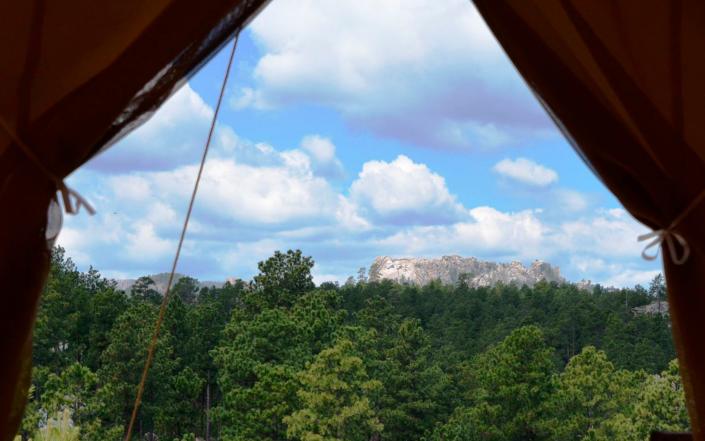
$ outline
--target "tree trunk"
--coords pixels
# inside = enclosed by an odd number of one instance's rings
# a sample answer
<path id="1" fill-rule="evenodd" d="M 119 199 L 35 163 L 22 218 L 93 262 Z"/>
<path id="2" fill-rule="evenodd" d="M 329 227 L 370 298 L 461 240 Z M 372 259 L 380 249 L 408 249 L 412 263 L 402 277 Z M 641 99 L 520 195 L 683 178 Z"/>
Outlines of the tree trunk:
<path id="1" fill-rule="evenodd" d="M 205 437 L 205 441 L 210 441 L 210 383 L 211 382 L 207 381 L 206 390 L 206 424 Z"/>

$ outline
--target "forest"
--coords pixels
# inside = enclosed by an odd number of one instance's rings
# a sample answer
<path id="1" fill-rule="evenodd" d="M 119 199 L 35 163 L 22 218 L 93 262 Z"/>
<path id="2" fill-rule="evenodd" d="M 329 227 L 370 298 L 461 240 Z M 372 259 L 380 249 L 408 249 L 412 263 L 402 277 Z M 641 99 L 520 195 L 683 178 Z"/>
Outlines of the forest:
<path id="1" fill-rule="evenodd" d="M 324 283 L 315 287 L 311 273 L 315 262 L 300 251 L 278 252 L 258 265 L 259 272 L 252 280 L 199 289 L 197 281 L 185 276 L 174 285 L 137 421 L 135 440 L 202 440 L 403 441 L 646 440 L 651 430 L 687 431 L 689 424 L 667 314 L 635 314 L 632 308 L 666 299 L 663 278 L 658 275 L 648 287 L 584 290 L 573 284 L 539 283 L 532 287 L 507 285 L 471 289 L 461 282 L 454 286 L 432 283 L 423 287 L 367 281 L 364 271 L 344 284 Z M 34 334 L 32 380 L 19 440 L 123 440 L 162 296 L 149 276 L 140 278 L 128 293 L 117 289 L 115 282 L 104 278 L 94 268 L 82 273 L 60 247 L 53 250 L 50 275 L 40 303 Z"/>

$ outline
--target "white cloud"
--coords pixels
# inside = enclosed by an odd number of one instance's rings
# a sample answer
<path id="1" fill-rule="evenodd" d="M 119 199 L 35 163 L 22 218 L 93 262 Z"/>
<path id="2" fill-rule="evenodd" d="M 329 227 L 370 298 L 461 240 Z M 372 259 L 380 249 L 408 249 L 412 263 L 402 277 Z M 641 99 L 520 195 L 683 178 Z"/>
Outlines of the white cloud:
<path id="1" fill-rule="evenodd" d="M 336 156 L 336 148 L 332 141 L 328 138 L 323 137 L 319 135 L 308 135 L 301 140 L 301 148 L 311 159 L 314 173 L 321 176 L 335 179 L 343 176 L 343 167 L 341 162 Z"/>
<path id="2" fill-rule="evenodd" d="M 643 270 L 625 269 L 605 280 L 602 284 L 605 286 L 624 287 L 633 287 L 638 284 L 646 287 L 655 276 L 662 272 L 661 270 Z"/>
<path id="3" fill-rule="evenodd" d="M 158 264 L 173 255 L 175 244 L 173 233 L 169 238 L 162 237 L 158 230 L 162 228 L 162 223 L 170 220 L 154 217 L 166 214 L 165 207 L 157 203 L 152 211 L 147 207 L 147 213 L 144 217 L 139 213 L 130 212 L 130 208 L 142 209 L 142 206 L 124 207 L 124 212 L 118 213 L 104 207 L 95 216 L 69 217 L 65 219 L 65 225 L 58 238 L 57 244 L 65 248 L 70 256 L 80 265 L 84 267 L 97 265 L 102 272 L 125 274 L 136 267 L 151 268 L 161 271 L 166 270 L 166 264 L 155 267 L 150 265 Z"/>
<path id="4" fill-rule="evenodd" d="M 225 252 L 219 260 L 222 269 L 227 273 L 232 274 L 239 270 L 245 269 L 252 271 L 256 269 L 257 262 L 264 260 L 274 254 L 274 251 L 285 249 L 288 245 L 272 238 L 262 239 L 264 240 L 235 243 L 229 251 Z"/>
<path id="5" fill-rule="evenodd" d="M 108 184 L 116 196 L 125 203 L 143 202 L 153 197 L 151 190 L 149 181 L 141 176 L 131 175 L 122 175 L 120 176 L 108 178 Z"/>
<path id="6" fill-rule="evenodd" d="M 513 213 L 503 213 L 491 207 L 477 207 L 469 211 L 469 216 L 467 220 L 444 226 L 421 226 L 409 228 L 381 240 L 380 245 L 389 249 L 394 255 L 410 255 L 437 256 L 443 254 L 456 254 L 468 256 L 478 256 L 493 259 L 500 258 L 524 259 L 541 257 L 547 254 L 542 248 L 546 240 L 546 228 L 536 216 L 537 212 L 529 210 Z"/>
<path id="7" fill-rule="evenodd" d="M 260 92 L 249 87 L 244 87 L 240 89 L 239 94 L 237 94 L 232 96 L 229 101 L 231 107 L 236 110 L 242 110 L 251 107 L 257 109 L 266 109 L 269 107 L 263 100 Z"/>
<path id="8" fill-rule="evenodd" d="M 566 212 L 578 212 L 586 210 L 589 205 L 589 201 L 586 195 L 576 191 L 568 189 L 556 189 L 553 193 L 555 199 L 558 204 L 558 208 Z"/>
<path id="9" fill-rule="evenodd" d="M 432 256 L 454 253 L 497 261 L 545 259 L 562 266 L 563 273 L 573 279 L 585 278 L 619 286 L 648 280 L 658 269 L 640 260 L 641 246 L 635 238 L 646 230 L 621 209 L 590 210 L 586 196 L 571 189 L 551 187 L 558 174 L 536 163 L 521 171 L 521 160 L 511 161 L 513 178 L 546 187 L 559 206 L 511 211 L 488 207 L 464 208 L 439 173 L 402 155 L 391 161 L 373 160 L 365 163 L 347 190 L 331 183 L 343 175 L 333 140 L 314 134 L 303 137 L 295 148 L 242 140 L 230 126 L 219 126 L 204 176 L 182 256 L 180 271 L 215 280 L 230 276 L 250 277 L 256 270 L 256 263 L 278 249 L 299 248 L 317 260 L 316 274 L 341 280 L 378 254 Z M 187 85 L 150 122 L 103 156 L 105 162 L 71 176 L 71 185 L 83 189 L 99 209 L 96 217 L 67 217 L 58 241 L 81 266 L 94 265 L 107 274 L 138 276 L 168 269 L 196 172 L 202 140 L 212 111 Z M 448 119 L 438 124 L 459 142 L 470 132 L 484 134 L 485 144 L 503 144 L 504 130 L 489 123 Z M 366 102 L 375 113 L 387 104 Z M 193 157 L 181 154 L 191 149 L 190 144 L 196 144 Z M 380 121 L 390 122 L 388 113 Z"/>
<path id="10" fill-rule="evenodd" d="M 405 140 L 424 146 L 461 148 L 494 146 L 509 143 L 518 133 L 525 134 L 552 128 L 551 123 L 519 77 L 472 4 L 463 0 L 438 2 L 433 0 L 412 0 L 404 2 L 382 2 L 371 0 L 330 1 L 322 0 L 277 0 L 270 5 L 251 24 L 250 29 L 263 53 L 254 70 L 255 87 L 242 89 L 230 102 L 235 107 L 251 106 L 265 108 L 300 103 L 311 103 L 332 107 L 342 113 L 349 122 L 380 134 Z"/>
<path id="11" fill-rule="evenodd" d="M 343 195 L 338 195 L 339 200 L 336 212 L 336 218 L 340 225 L 346 229 L 353 230 L 367 230 L 372 227 L 371 223 L 360 215 L 356 205 Z"/>
<path id="12" fill-rule="evenodd" d="M 175 241 L 164 239 L 157 234 L 154 224 L 143 221 L 135 223 L 131 232 L 126 234 L 126 239 L 125 250 L 129 259 L 135 262 L 152 262 L 174 254 L 176 248 Z"/>
<path id="13" fill-rule="evenodd" d="M 612 258 L 640 256 L 643 245 L 636 240 L 638 236 L 648 231 L 646 227 L 637 222 L 624 209 L 614 209 L 610 210 L 600 210 L 591 217 L 576 220 L 564 221 L 556 231 L 556 240 L 558 245 L 567 251 L 582 253 L 587 251 L 605 258 L 612 257 Z"/>
<path id="14" fill-rule="evenodd" d="M 652 278 L 663 271 L 655 265 L 648 265 L 653 268 L 646 269 L 640 268 L 633 262 L 625 262 L 613 259 L 606 260 L 600 257 L 594 257 L 578 255 L 574 255 L 570 257 L 570 266 L 575 272 L 574 277 L 596 281 L 604 286 L 621 288 L 624 287 L 633 287 L 638 284 L 646 287 Z M 637 259 L 635 263 L 640 263 Z"/>
<path id="15" fill-rule="evenodd" d="M 429 170 L 425 164 L 416 163 L 404 155 L 400 155 L 393 162 L 377 161 L 369 161 L 364 164 L 358 178 L 351 184 L 350 197 L 364 215 L 397 224 L 416 224 L 447 223 L 457 219 L 464 214 L 464 210 L 447 188 L 443 177 Z"/>
<path id="16" fill-rule="evenodd" d="M 553 170 L 526 158 L 518 158 L 514 160 L 506 158 L 499 162 L 493 167 L 493 171 L 507 178 L 529 185 L 539 187 L 545 187 L 558 181 L 558 174 Z"/>
<path id="17" fill-rule="evenodd" d="M 186 83 L 142 126 L 105 152 L 98 155 L 87 164 L 88 168 L 105 172 L 114 172 L 121 173 L 133 170 L 164 170 L 179 165 L 191 163 L 199 159 L 213 113 L 212 108 Z"/>
<path id="18" fill-rule="evenodd" d="M 286 166 L 257 166 L 239 164 L 232 160 L 215 159 L 208 162 L 200 186 L 197 207 L 211 217 L 222 219 L 242 225 L 280 225 L 306 221 L 317 222 L 331 216 L 335 208 L 337 199 L 329 184 L 323 179 L 313 175 L 306 162 L 301 163 L 295 155 L 289 155 Z M 197 170 L 196 165 L 177 168 L 172 171 L 141 174 L 144 178 L 149 180 L 155 192 L 170 201 L 186 201 L 189 196 Z"/>

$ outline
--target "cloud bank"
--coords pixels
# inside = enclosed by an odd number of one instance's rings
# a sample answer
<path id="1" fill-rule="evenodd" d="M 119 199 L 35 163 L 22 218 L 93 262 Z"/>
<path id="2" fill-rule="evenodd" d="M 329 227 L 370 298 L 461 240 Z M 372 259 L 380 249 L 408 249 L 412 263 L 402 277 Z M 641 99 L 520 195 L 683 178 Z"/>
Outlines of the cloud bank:
<path id="1" fill-rule="evenodd" d="M 513 143 L 521 137 L 546 135 L 553 125 L 529 92 L 472 4 L 463 0 L 439 1 L 429 0 L 411 0 L 403 3 L 362 0 L 351 2 L 331 2 L 324 0 L 277 0 L 261 13 L 251 25 L 250 32 L 262 52 L 253 70 L 253 85 L 242 88 L 230 99 L 233 108 L 273 109 L 301 104 L 313 104 L 335 109 L 352 125 L 379 135 L 433 148 L 468 149 L 488 149 Z"/>
<path id="2" fill-rule="evenodd" d="M 211 160 L 207 163 L 186 244 L 180 271 L 208 279 L 223 279 L 228 276 L 250 277 L 256 270 L 256 263 L 277 249 L 300 248 L 318 260 L 317 274 L 342 280 L 378 255 L 434 257 L 449 253 L 500 261 L 544 259 L 561 265 L 565 274 L 574 279 L 586 278 L 616 284 L 644 283 L 654 273 L 639 266 L 640 247 L 634 238 L 646 230 L 621 209 L 585 209 L 572 216 L 557 216 L 536 207 L 508 212 L 491 206 L 465 206 L 440 173 L 409 155 L 399 155 L 391 161 L 368 160 L 357 170 L 350 170 L 354 177 L 348 184 L 340 185 L 343 164 L 337 156 L 334 140 L 313 133 L 303 137 L 296 148 L 286 149 L 241 138 L 228 125 L 220 125 Z M 132 140 L 124 140 L 124 144 L 108 151 L 97 161 L 71 178 L 71 184 L 80 189 L 100 208 L 96 217 L 69 217 L 58 241 L 81 266 L 94 265 L 109 276 L 124 277 L 164 271 L 168 267 L 196 172 L 195 159 L 171 158 L 166 147 L 160 153 L 168 158 L 146 171 Z M 523 159 L 501 161 L 494 168 L 500 175 L 534 187 L 550 186 L 558 180 L 557 173 L 541 164 Z M 171 129 L 175 117 L 172 106 L 167 106 L 132 137 L 140 140 L 160 128 L 161 147 L 178 143 L 182 136 Z M 171 99 L 184 107 L 177 114 L 210 114 L 187 86 Z M 581 193 L 566 189 L 568 199 L 581 199 Z"/>

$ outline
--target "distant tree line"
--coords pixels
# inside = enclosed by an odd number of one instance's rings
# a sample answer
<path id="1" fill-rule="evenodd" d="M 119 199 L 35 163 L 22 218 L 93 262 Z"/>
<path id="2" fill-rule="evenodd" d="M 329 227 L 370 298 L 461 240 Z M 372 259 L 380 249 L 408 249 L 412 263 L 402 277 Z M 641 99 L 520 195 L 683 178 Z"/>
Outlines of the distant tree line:
<path id="1" fill-rule="evenodd" d="M 530 288 L 511 285 L 477 288 L 432 283 L 423 287 L 367 281 L 363 275 L 340 286 L 331 282 L 315 287 L 310 273 L 315 262 L 298 251 L 287 251 L 259 263 L 259 272 L 250 282 L 238 281 L 219 288 L 199 288 L 196 280 L 184 276 L 175 286 L 138 417 L 134 440 L 194 440 L 409 441 L 646 440 L 651 429 L 686 430 L 689 425 L 667 315 L 635 315 L 631 309 L 664 297 L 663 278 L 656 278 L 649 288 L 607 290 L 597 286 L 588 292 L 571 284 L 539 283 Z M 140 278 L 127 294 L 92 269 L 80 273 L 61 248 L 55 248 L 49 279 L 40 304 L 34 336 L 32 386 L 20 436 L 21 440 L 118 440 L 123 438 L 161 298 L 149 277 Z"/>

